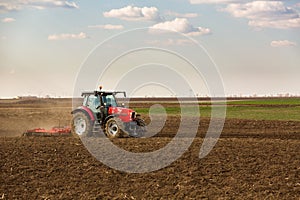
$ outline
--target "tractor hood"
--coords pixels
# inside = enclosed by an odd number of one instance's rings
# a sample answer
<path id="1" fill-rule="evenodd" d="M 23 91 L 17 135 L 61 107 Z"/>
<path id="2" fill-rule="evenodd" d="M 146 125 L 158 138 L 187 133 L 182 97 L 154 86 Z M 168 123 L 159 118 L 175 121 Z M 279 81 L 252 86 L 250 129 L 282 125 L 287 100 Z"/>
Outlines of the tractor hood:
<path id="1" fill-rule="evenodd" d="M 114 115 L 118 117 L 124 122 L 129 122 L 133 120 L 134 118 L 135 120 L 135 114 L 136 114 L 134 110 L 128 108 L 120 107 L 109 107 L 108 112 L 109 115 Z"/>

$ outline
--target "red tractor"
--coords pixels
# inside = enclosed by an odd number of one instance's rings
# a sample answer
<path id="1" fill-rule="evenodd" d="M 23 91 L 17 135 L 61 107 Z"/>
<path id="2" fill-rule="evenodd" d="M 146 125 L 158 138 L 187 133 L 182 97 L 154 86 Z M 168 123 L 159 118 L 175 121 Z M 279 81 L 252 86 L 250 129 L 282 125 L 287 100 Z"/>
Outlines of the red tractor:
<path id="1" fill-rule="evenodd" d="M 72 111 L 73 116 L 72 123 L 72 132 L 77 134 L 80 136 L 97 136 L 102 130 L 108 138 L 124 137 L 128 136 L 133 137 L 142 137 L 145 132 L 145 123 L 141 116 L 131 109 L 123 107 L 125 105 L 119 105 L 115 95 L 122 94 L 124 99 L 126 96 L 126 92 L 122 91 L 116 91 L 112 92 L 99 90 L 101 91 L 87 92 L 83 92 L 82 95 L 84 97 L 82 106 L 79 107 Z"/>

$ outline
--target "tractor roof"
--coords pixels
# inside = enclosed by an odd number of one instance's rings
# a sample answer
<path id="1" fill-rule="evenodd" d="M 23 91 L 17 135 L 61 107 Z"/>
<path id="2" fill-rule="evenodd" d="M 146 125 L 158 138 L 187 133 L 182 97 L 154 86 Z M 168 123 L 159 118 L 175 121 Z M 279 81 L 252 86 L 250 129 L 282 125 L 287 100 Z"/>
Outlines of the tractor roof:
<path id="1" fill-rule="evenodd" d="M 123 93 L 125 98 L 126 96 L 126 92 L 124 91 L 95 91 L 91 92 L 82 92 L 82 96 L 95 95 L 112 95 L 112 94 L 114 95 L 119 93 Z"/>

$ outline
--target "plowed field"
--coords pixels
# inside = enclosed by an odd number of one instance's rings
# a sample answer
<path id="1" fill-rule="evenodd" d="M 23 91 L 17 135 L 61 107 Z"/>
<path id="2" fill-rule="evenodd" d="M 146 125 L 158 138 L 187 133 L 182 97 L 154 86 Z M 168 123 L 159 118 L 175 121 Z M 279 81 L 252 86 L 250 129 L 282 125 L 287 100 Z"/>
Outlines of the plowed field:
<path id="1" fill-rule="evenodd" d="M 1 101 L 0 109 L 0 199 L 185 199 L 300 199 L 300 122 L 292 121 L 249 120 L 245 119 L 227 119 L 221 137 L 210 154 L 203 159 L 199 159 L 199 150 L 209 124 L 209 118 L 201 118 L 197 136 L 188 150 L 177 160 L 170 165 L 160 170 L 148 173 L 132 174 L 118 171 L 110 168 L 95 159 L 87 150 L 79 138 L 74 136 L 62 137 L 21 137 L 22 132 L 29 128 L 40 127 L 47 128 L 58 125 L 68 125 L 71 118 L 70 114 L 71 108 L 68 100 L 44 101 L 40 102 L 32 101 L 33 102 Z M 114 139 L 113 143 L 128 151 L 137 152 L 148 152 L 156 150 L 168 144 L 175 135 L 181 118 L 174 115 L 169 117 L 164 128 L 155 136 L 150 138 L 126 138 Z"/>

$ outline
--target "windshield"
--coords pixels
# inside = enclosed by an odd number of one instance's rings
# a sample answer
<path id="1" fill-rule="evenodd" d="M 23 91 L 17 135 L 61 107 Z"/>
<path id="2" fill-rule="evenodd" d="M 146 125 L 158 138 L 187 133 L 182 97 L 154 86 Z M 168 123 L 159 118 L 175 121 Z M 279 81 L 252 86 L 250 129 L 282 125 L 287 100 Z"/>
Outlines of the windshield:
<path id="1" fill-rule="evenodd" d="M 115 93 L 115 95 L 114 95 L 116 100 L 118 103 L 118 105 L 122 105 L 122 107 L 128 107 L 129 105 L 129 100 L 130 99 L 126 98 L 126 94 L 125 92 L 121 92 L 119 93 Z"/>
<path id="2" fill-rule="evenodd" d="M 107 105 L 106 106 L 118 107 L 116 106 L 118 106 L 116 101 L 113 95 L 105 95 L 107 96 L 102 96 L 103 103 Z"/>

